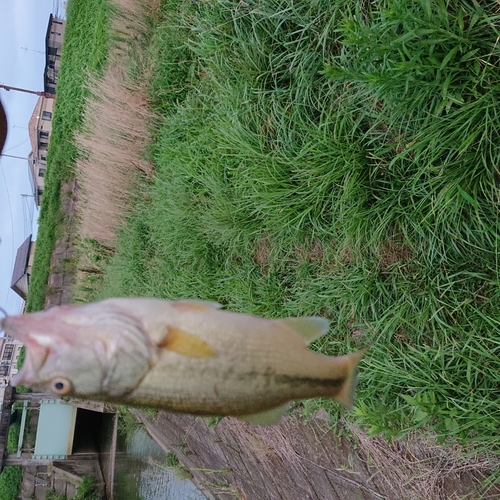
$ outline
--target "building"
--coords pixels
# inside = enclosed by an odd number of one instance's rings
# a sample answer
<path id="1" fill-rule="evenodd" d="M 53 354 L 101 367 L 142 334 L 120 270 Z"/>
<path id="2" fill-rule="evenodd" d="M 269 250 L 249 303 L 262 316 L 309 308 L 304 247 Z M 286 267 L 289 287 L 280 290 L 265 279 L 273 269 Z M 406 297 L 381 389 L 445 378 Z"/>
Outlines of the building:
<path id="1" fill-rule="evenodd" d="M 28 125 L 29 134 L 32 150 L 28 157 L 30 180 L 36 204 L 40 206 L 44 188 L 44 178 L 47 167 L 46 163 L 49 141 L 52 128 L 52 120 L 55 103 L 54 98 L 59 71 L 66 21 L 51 14 L 49 18 L 45 43 L 46 62 L 44 73 L 44 89 L 45 95 L 39 97 Z"/>
<path id="2" fill-rule="evenodd" d="M 9 336 L 0 337 L 0 402 L 2 402 L 4 397 L 5 389 L 8 386 L 11 379 L 18 371 L 17 364 L 22 346 L 21 342 Z"/>
<path id="3" fill-rule="evenodd" d="M 28 124 L 28 129 L 32 150 L 28 157 L 30 180 L 36 204 L 40 206 L 44 188 L 44 178 L 47 166 L 46 163 L 49 141 L 52 130 L 52 120 L 55 102 L 53 98 L 39 97 L 32 115 Z"/>
<path id="4" fill-rule="evenodd" d="M 49 20 L 47 29 L 45 45 L 46 45 L 46 62 L 44 74 L 44 91 L 51 94 L 55 94 L 58 75 L 60 67 L 60 62 L 66 22 L 64 19 L 54 17 L 51 13 Z"/>
<path id="5" fill-rule="evenodd" d="M 26 239 L 17 250 L 12 277 L 11 285 L 11 289 L 17 293 L 22 298 L 26 301 L 33 262 L 35 247 L 35 242 L 31 241 L 32 234 Z"/>

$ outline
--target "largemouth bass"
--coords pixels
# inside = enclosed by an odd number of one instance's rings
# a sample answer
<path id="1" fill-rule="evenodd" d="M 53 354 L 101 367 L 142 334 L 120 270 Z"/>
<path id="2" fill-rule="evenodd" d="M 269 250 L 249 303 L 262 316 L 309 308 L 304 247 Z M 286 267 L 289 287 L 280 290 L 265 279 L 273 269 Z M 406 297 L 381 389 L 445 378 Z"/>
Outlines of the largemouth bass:
<path id="1" fill-rule="evenodd" d="M 170 411 L 204 415 L 236 416 L 252 423 L 271 424 L 279 422 L 290 401 L 319 397 L 329 397 L 349 408 L 353 402 L 357 366 L 366 349 L 338 357 L 330 357 L 308 350 L 307 344 L 329 331 L 329 321 L 319 317 L 266 319 L 245 314 L 222 311 L 219 304 L 192 300 L 171 301 L 143 298 L 119 298 L 91 304 L 54 307 L 42 312 L 5 317 L 0 323 L 6 333 L 20 340 L 27 349 L 25 363 L 13 382 L 58 395 L 130 405 L 160 408 Z"/>

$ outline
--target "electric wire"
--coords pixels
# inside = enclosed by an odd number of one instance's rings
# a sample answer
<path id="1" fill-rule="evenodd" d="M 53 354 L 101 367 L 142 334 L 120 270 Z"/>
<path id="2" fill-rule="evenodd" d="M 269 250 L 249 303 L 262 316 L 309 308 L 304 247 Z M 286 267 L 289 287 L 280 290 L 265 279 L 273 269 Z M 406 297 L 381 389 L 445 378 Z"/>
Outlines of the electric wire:
<path id="1" fill-rule="evenodd" d="M 11 200 L 9 188 L 3 167 L 3 166 L 0 160 L 0 170 L 2 174 L 2 178 L 4 182 L 7 196 L 7 204 L 9 212 L 10 217 L 11 229 L 11 263 L 10 268 L 12 273 L 13 266 L 14 252 L 15 249 L 14 244 L 14 220 L 12 210 Z M 7 294 L 5 300 L 4 306 L 6 307 L 9 300 L 9 295 L 11 290 L 10 287 L 7 290 Z"/>

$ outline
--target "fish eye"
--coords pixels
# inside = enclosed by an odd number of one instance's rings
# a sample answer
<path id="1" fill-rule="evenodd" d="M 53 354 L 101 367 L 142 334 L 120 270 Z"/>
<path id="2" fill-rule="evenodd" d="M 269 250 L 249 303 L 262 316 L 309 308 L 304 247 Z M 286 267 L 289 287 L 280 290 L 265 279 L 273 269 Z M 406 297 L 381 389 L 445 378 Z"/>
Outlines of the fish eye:
<path id="1" fill-rule="evenodd" d="M 68 379 L 61 377 L 55 377 L 51 382 L 50 387 L 52 391 L 53 392 L 59 395 L 66 395 L 71 389 L 71 383 Z"/>

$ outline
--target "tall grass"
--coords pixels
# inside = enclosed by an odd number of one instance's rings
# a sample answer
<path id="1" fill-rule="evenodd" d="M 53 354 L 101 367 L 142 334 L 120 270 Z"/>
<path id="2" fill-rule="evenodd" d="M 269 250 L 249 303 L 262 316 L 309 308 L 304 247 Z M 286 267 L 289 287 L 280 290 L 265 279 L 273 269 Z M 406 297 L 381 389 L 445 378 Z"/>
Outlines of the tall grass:
<path id="1" fill-rule="evenodd" d="M 246 2 L 181 0 L 162 4 L 163 22 L 144 21 L 153 34 L 141 43 L 145 60 L 138 53 L 126 70 L 138 79 L 147 74 L 149 104 L 161 118 L 150 152 L 156 169 L 152 178 L 141 180 L 135 200 L 127 197 L 127 226 L 120 229 L 115 251 L 107 244 L 114 236 L 86 242 L 97 279 L 89 285 L 91 297 L 135 295 L 172 298 L 191 297 L 220 301 L 230 309 L 272 317 L 319 314 L 332 319 L 332 331 L 313 346 L 326 354 L 343 353 L 370 342 L 373 346 L 361 364 L 358 402 L 353 418 L 373 432 L 395 439 L 418 429 L 437 433 L 440 440 L 457 443 L 497 461 L 500 439 L 497 414 L 500 365 L 498 250 L 499 238 L 498 207 L 499 119 L 494 109 L 498 100 L 499 6 L 465 0 L 411 3 L 395 0 L 356 4 L 345 0 L 304 2 L 265 0 Z M 304 404 L 304 412 L 324 407 L 334 417 L 340 409 L 328 400 Z M 157 61 L 153 72 L 144 61 Z"/>
<path id="2" fill-rule="evenodd" d="M 73 167 L 77 152 L 73 139 L 74 132 L 81 126 L 81 117 L 87 92 L 83 84 L 89 73 L 101 71 L 106 57 L 108 38 L 108 25 L 109 5 L 107 1 L 95 0 L 72 0 L 68 2 L 67 20 L 61 66 L 57 87 L 56 105 L 53 120 L 51 138 L 47 158 L 47 171 L 40 213 L 37 246 L 26 307 L 27 312 L 44 309 L 51 258 L 57 237 L 66 231 L 61 206 L 61 183 L 72 178 L 74 174 Z"/>
<path id="3" fill-rule="evenodd" d="M 80 237 L 95 240 L 102 244 L 113 246 L 116 228 L 120 226 L 134 190 L 139 172 L 149 175 L 152 170 L 151 164 L 144 159 L 144 148 L 150 140 L 147 123 L 153 119 L 143 92 L 128 89 L 124 84 L 123 70 L 115 66 L 106 70 L 102 78 L 93 82 L 91 91 L 96 97 L 89 100 L 85 113 L 85 131 L 75 139 L 82 154 L 76 163 L 76 177 L 82 190 L 78 210 L 80 217 Z M 106 218 L 101 217 L 105 212 Z"/>
<path id="4" fill-rule="evenodd" d="M 0 475 L 0 497 L 5 500 L 15 500 L 18 496 L 21 485 L 23 473 L 23 468 L 20 466 L 6 466 Z"/>
<path id="5" fill-rule="evenodd" d="M 152 164 L 147 158 L 147 148 L 151 140 L 150 136 L 155 117 L 149 106 L 146 88 L 148 79 L 157 63 L 146 56 L 152 24 L 159 15 L 159 3 L 155 0 L 132 2 L 128 0 L 114 0 L 111 21 L 111 41 L 107 67 L 100 78 L 90 78 L 86 85 L 90 95 L 87 101 L 83 122 L 83 129 L 75 138 L 80 155 L 76 163 L 75 172 L 81 191 L 77 209 L 79 220 L 79 247 L 76 278 L 73 290 L 73 300 L 78 301 L 91 300 L 96 286 L 102 279 L 103 272 L 102 263 L 114 248 L 116 233 L 133 207 L 133 197 L 137 195 L 138 182 L 141 177 L 149 177 L 152 172 Z"/>
<path id="6" fill-rule="evenodd" d="M 176 88 L 154 104 L 165 118 L 153 151 L 157 173 L 121 236 L 116 254 L 110 261 L 101 295 L 148 295 L 172 298 L 195 297 L 220 301 L 231 309 L 269 316 L 321 314 L 333 320 L 331 334 L 314 344 L 317 349 L 331 355 L 370 342 L 374 345 L 362 364 L 356 420 L 375 432 L 398 438 L 414 429 L 433 429 L 443 441 L 453 437 L 484 452 L 497 453 L 500 442 L 496 412 L 499 382 L 498 206 L 499 122 L 494 108 L 498 98 L 498 5 L 469 2 L 408 3 L 394 0 L 360 5 L 345 1 L 285 2 L 268 0 L 259 2 L 178 2 L 164 7 L 170 23 L 157 27 L 156 50 L 163 55 L 152 89 Z M 168 69 L 180 60 L 174 83 Z M 320 400 L 325 407 L 334 414 L 338 408 Z"/>

